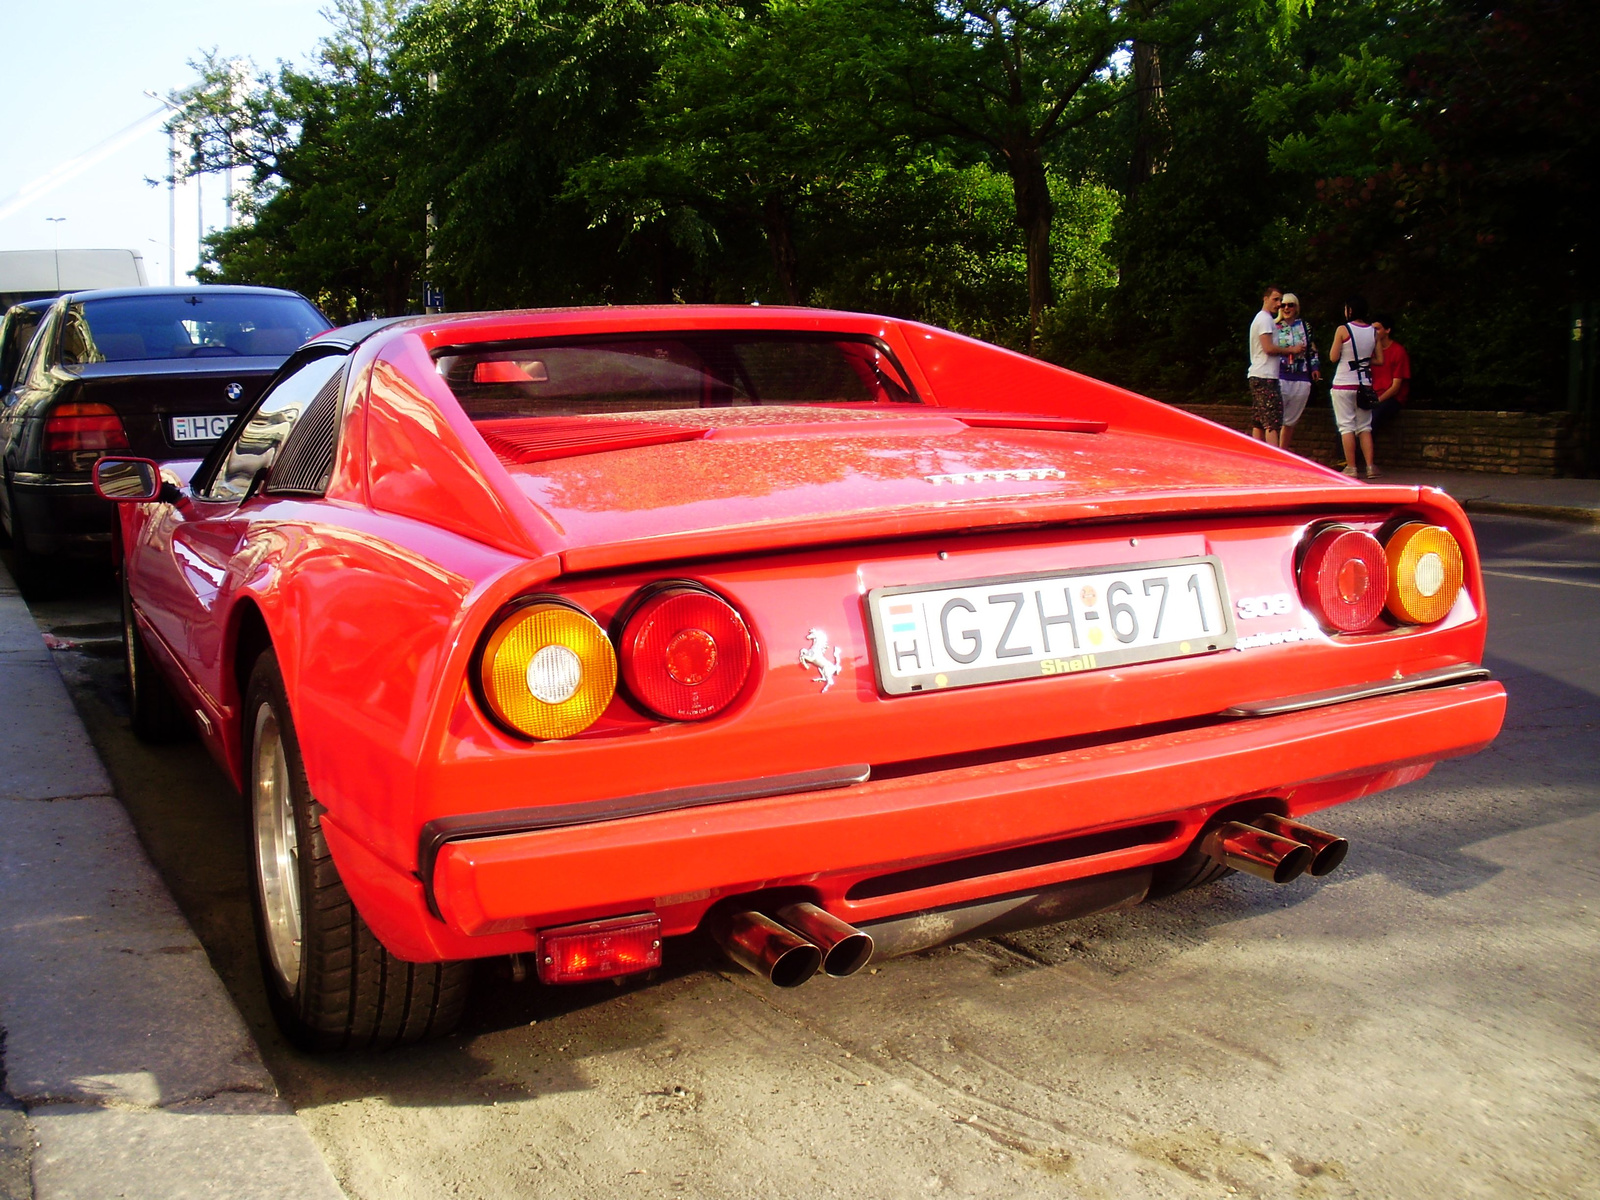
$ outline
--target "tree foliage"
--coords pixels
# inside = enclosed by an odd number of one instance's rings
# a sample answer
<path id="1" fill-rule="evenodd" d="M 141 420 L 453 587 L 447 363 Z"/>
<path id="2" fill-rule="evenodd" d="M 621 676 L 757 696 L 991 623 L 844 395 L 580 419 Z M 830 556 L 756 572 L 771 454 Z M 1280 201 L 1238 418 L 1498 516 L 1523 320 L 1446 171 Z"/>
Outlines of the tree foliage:
<path id="1" fill-rule="evenodd" d="M 297 286 L 338 316 L 416 309 L 425 279 L 445 287 L 450 308 L 635 301 L 774 301 L 886 310 L 1018 345 L 1169 399 L 1238 394 L 1244 327 L 1267 278 L 1294 286 L 1324 328 L 1353 289 L 1397 313 L 1419 371 L 1417 394 L 1440 403 L 1543 405 L 1560 398 L 1564 303 L 1593 297 L 1594 93 L 1600 7 L 1553 0 L 728 0 L 337 0 L 330 31 L 307 67 L 261 72 L 208 56 L 182 116 L 195 172 L 233 164 L 248 173 L 240 226 L 212 237 L 210 277 Z"/>

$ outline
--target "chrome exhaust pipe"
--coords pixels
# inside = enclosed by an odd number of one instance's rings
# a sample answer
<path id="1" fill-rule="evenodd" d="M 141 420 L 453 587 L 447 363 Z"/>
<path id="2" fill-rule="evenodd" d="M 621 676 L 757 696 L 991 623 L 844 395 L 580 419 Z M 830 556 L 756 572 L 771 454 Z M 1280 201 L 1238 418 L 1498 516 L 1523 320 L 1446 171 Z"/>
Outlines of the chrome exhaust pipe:
<path id="1" fill-rule="evenodd" d="M 765 915 L 750 911 L 739 911 L 713 927 L 713 935 L 727 955 L 741 966 L 777 987 L 796 988 L 812 977 L 822 964 L 823 954 L 818 947 Z"/>
<path id="2" fill-rule="evenodd" d="M 1214 860 L 1233 869 L 1243 871 L 1280 884 L 1287 883 L 1302 874 L 1312 860 L 1312 849 L 1301 842 L 1241 822 L 1229 822 L 1207 833 L 1201 841 L 1201 850 Z"/>
<path id="3" fill-rule="evenodd" d="M 867 965 L 873 955 L 874 943 L 870 935 L 846 923 L 814 904 L 804 902 L 787 906 L 778 910 L 777 919 L 791 930 L 816 946 L 822 952 L 822 970 L 831 977 L 848 977 Z"/>
<path id="4" fill-rule="evenodd" d="M 1266 814 L 1252 820 L 1254 826 L 1281 837 L 1302 843 L 1311 849 L 1312 855 L 1307 871 L 1310 875 L 1320 877 L 1333 871 L 1344 861 L 1349 849 L 1348 840 L 1290 819 L 1271 814 Z"/>

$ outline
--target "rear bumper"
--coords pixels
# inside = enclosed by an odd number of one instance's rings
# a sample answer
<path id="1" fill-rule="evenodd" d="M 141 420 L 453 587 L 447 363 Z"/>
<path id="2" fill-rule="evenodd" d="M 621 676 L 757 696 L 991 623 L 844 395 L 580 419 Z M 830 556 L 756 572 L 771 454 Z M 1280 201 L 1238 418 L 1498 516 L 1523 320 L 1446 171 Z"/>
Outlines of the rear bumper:
<path id="1" fill-rule="evenodd" d="M 114 505 L 98 496 L 89 480 L 61 479 L 39 474 L 17 474 L 11 481 L 14 529 L 20 532 L 29 550 L 36 554 L 83 558 L 110 557 L 115 516 Z"/>
<path id="2" fill-rule="evenodd" d="M 396 952 L 438 957 L 514 950 L 540 926 L 646 909 L 661 912 L 666 934 L 688 932 L 717 897 L 780 887 L 804 889 L 837 916 L 860 922 L 1168 860 L 1182 852 L 1213 813 L 1241 800 L 1270 796 L 1292 817 L 1418 778 L 1432 762 L 1481 750 L 1498 734 L 1506 707 L 1503 687 L 1484 681 L 1353 701 L 1282 715 L 1246 718 L 1020 759 L 873 780 L 851 786 L 448 842 L 436 848 L 428 898 L 416 877 L 381 888 L 390 918 L 395 900 L 409 894 L 408 928 L 367 917 Z M 1061 855 L 1008 869 L 1001 850 L 1070 838 Z M 975 874 L 914 872 L 916 867 L 986 854 L 1002 869 Z M 1091 836 L 1121 829 L 1149 830 L 1143 837 Z M 430 897 L 443 921 L 425 914 Z"/>

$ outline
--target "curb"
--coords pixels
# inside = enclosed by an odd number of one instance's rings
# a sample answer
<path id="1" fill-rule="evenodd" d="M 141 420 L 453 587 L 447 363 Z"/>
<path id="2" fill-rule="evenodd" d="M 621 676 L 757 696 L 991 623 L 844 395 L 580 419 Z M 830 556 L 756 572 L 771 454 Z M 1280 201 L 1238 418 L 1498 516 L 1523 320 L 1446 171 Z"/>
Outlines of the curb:
<path id="1" fill-rule="evenodd" d="M 1545 505 L 1483 499 L 1468 499 L 1460 502 L 1466 511 L 1493 514 L 1600 524 L 1600 509 L 1574 506 Z"/>
<path id="2" fill-rule="evenodd" d="M 0 565 L 0 694 L 6 697 L 6 720 L 0 723 L 0 888 L 0 1029 L 0 1198 L 156 1200 L 224 1196 L 248 1200 L 342 1200 L 343 1193 L 307 1130 L 278 1092 L 240 1013 L 141 846 L 28 608 Z"/>

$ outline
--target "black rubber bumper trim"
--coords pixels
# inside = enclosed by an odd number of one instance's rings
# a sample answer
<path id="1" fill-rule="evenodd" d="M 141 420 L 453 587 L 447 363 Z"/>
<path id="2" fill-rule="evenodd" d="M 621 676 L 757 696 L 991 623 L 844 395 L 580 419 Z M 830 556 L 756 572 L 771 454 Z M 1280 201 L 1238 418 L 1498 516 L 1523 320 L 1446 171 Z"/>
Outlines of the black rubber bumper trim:
<path id="1" fill-rule="evenodd" d="M 1398 678 L 1269 700 L 1238 704 L 1222 710 L 1221 715 L 1236 717 L 1266 717 L 1387 695 L 1482 680 L 1490 676 L 1489 670 L 1481 665 L 1468 663 L 1432 670 Z"/>
<path id="2" fill-rule="evenodd" d="M 451 842 L 530 832 L 546 829 L 596 823 L 691 808 L 784 795 L 842 788 L 867 781 L 872 771 L 868 764 L 855 764 L 768 777 L 672 789 L 612 799 L 437 818 L 424 824 L 419 838 L 418 873 L 430 912 L 440 918 L 432 884 L 438 854 Z"/>

